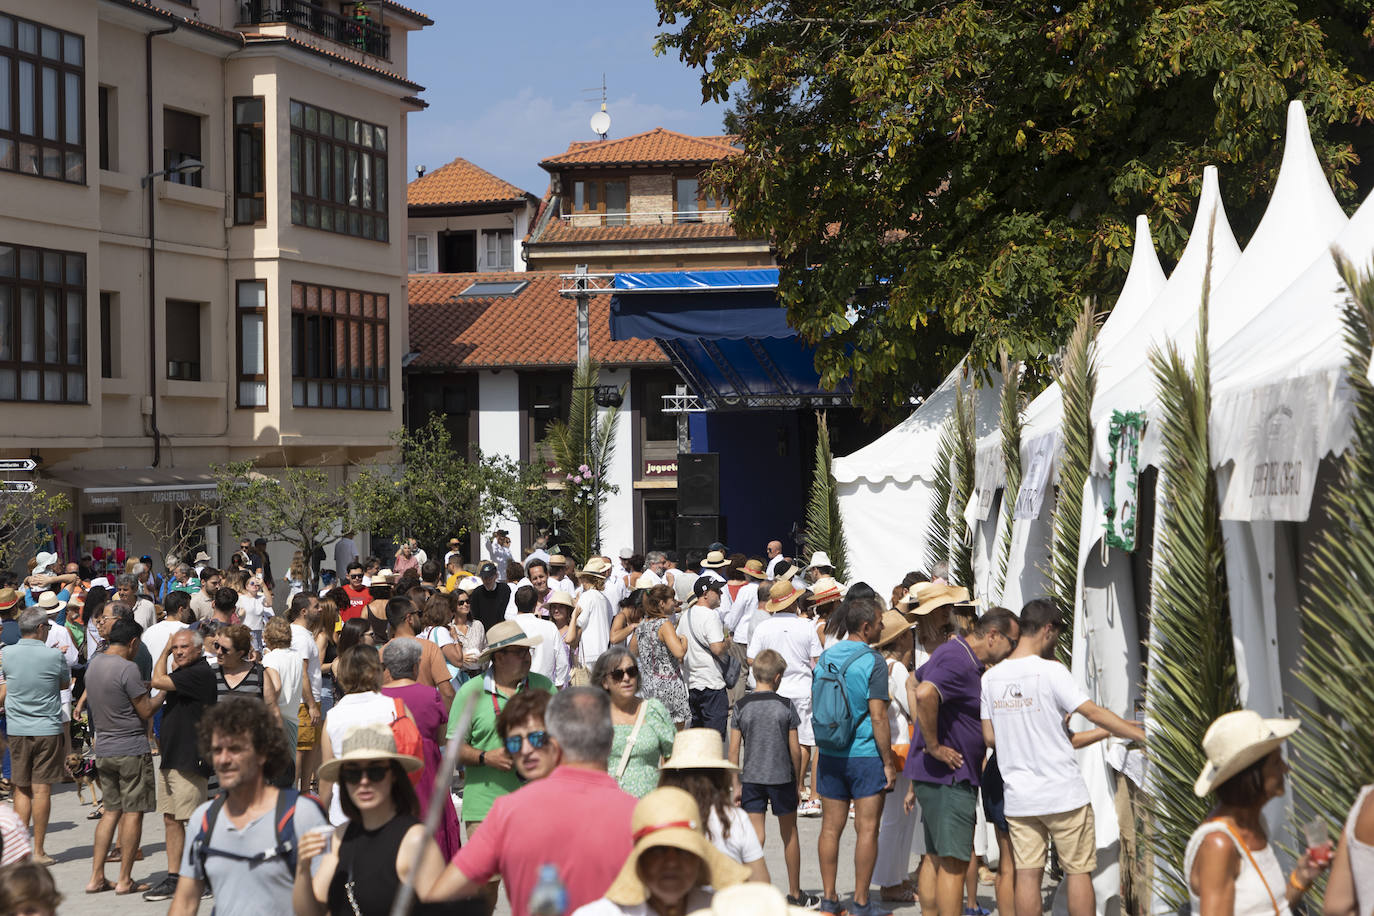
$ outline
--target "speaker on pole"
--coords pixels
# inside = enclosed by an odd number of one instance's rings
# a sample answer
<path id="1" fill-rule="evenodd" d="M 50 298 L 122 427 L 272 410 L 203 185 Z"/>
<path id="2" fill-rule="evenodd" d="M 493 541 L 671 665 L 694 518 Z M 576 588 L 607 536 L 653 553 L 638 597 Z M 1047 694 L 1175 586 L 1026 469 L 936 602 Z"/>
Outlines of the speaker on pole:
<path id="1" fill-rule="evenodd" d="M 720 514 L 719 493 L 718 453 L 679 453 L 678 458 L 677 489 L 678 504 L 677 509 L 679 516 L 714 516 Z"/>

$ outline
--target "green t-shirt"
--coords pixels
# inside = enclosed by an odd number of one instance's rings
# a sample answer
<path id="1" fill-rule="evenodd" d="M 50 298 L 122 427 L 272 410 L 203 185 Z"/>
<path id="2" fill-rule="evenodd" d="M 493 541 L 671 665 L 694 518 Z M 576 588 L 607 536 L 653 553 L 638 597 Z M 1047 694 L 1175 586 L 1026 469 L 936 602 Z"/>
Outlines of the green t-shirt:
<path id="1" fill-rule="evenodd" d="M 464 741 L 479 751 L 494 751 L 502 745 L 495 725 L 499 709 L 504 707 L 509 697 L 497 690 L 488 671 L 485 676 L 468 680 L 456 693 L 450 712 L 448 738 L 452 737 L 470 696 L 477 695 L 473 719 Z M 506 771 L 486 766 L 466 766 L 466 780 L 463 794 L 462 821 L 474 822 L 483 820 L 496 799 L 520 787 L 520 779 L 514 770 Z M 553 694 L 557 692 L 549 678 L 532 672 L 521 689 L 540 689 Z"/>

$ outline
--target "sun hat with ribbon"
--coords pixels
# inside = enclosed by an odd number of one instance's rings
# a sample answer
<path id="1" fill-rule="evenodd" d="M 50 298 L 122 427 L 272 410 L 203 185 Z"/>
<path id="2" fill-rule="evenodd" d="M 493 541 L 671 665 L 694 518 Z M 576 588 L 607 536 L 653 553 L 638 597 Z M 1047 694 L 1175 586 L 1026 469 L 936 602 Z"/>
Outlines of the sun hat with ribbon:
<path id="1" fill-rule="evenodd" d="M 20 597 L 17 591 L 13 588 L 0 589 L 0 611 L 7 611 L 14 607 L 19 602 Z"/>
<path id="2" fill-rule="evenodd" d="M 713 728 L 688 728 L 676 733 L 670 757 L 660 765 L 660 769 L 666 770 L 689 769 L 722 769 L 734 771 L 739 769 L 725 757 L 723 739 L 719 731 Z"/>
<path id="3" fill-rule="evenodd" d="M 607 578 L 612 568 L 610 561 L 603 557 L 595 556 L 589 559 L 584 568 L 577 570 L 577 576 L 585 575 L 603 579 Z"/>
<path id="4" fill-rule="evenodd" d="M 729 561 L 722 550 L 711 550 L 700 564 L 704 568 L 715 569 L 722 568 L 729 565 Z"/>
<path id="5" fill-rule="evenodd" d="M 898 608 L 909 615 L 924 616 L 941 607 L 969 602 L 968 589 L 960 586 L 940 585 L 926 582 L 913 585 L 909 590 L 907 595 L 898 601 Z"/>
<path id="6" fill-rule="evenodd" d="M 43 593 L 34 606 L 43 611 L 49 616 L 55 616 L 67 606 L 67 602 L 59 599 L 56 592 L 48 591 Z"/>
<path id="7" fill-rule="evenodd" d="M 790 580 L 780 579 L 774 582 L 768 593 L 768 598 L 763 607 L 766 612 L 772 614 L 783 610 L 793 605 L 807 590 L 796 588 Z"/>
<path id="8" fill-rule="evenodd" d="M 763 561 L 756 559 L 749 559 L 741 571 L 744 575 L 757 580 L 763 580 L 767 578 Z"/>
<path id="9" fill-rule="evenodd" d="M 1209 727 L 1203 737 L 1201 745 L 1207 760 L 1193 789 L 1198 797 L 1203 797 L 1247 767 L 1267 756 L 1299 728 L 1300 720 L 1277 718 L 1267 719 L 1250 710 L 1237 710 L 1218 717 Z"/>
<path id="10" fill-rule="evenodd" d="M 571 594 L 563 590 L 553 590 L 545 600 L 544 605 L 560 605 L 572 608 L 575 604 L 575 600 Z"/>
<path id="11" fill-rule="evenodd" d="M 364 724 L 349 729 L 343 737 L 341 754 L 322 764 L 317 771 L 321 780 L 337 781 L 340 768 L 350 763 L 364 761 L 393 760 L 399 763 L 408 774 L 422 769 L 423 762 L 415 757 L 398 753 L 391 726 L 384 724 Z"/>
<path id="12" fill-rule="evenodd" d="M 699 880 L 717 891 L 747 881 L 751 874 L 749 869 L 722 854 L 705 837 L 703 820 L 696 802 L 686 791 L 675 787 L 660 787 L 646 794 L 634 807 L 631 825 L 634 845 L 619 873 L 604 895 L 608 900 L 623 907 L 635 907 L 645 903 L 649 893 L 639 874 L 639 861 L 644 852 L 655 847 L 677 848 L 696 856 L 706 865 L 706 874 Z M 714 733 L 719 743 L 719 733 Z"/>
<path id="13" fill-rule="evenodd" d="M 840 600 L 843 596 L 844 590 L 833 577 L 820 577 L 810 588 L 813 604 L 820 605 Z M 780 575 L 779 580 L 783 579 Z"/>
<path id="14" fill-rule="evenodd" d="M 526 633 L 518 620 L 506 620 L 495 625 L 487 632 L 488 646 L 477 658 L 477 662 L 484 662 L 491 658 L 497 650 L 520 647 L 533 648 L 543 643 L 543 636 L 532 636 Z"/>
<path id="15" fill-rule="evenodd" d="M 880 648 L 893 642 L 916 625 L 903 614 L 894 610 L 885 610 L 882 616 L 882 628 L 880 636 L 874 644 L 874 648 Z"/>
<path id="16" fill-rule="evenodd" d="M 384 586 L 394 584 L 398 578 L 391 568 L 383 568 L 369 578 L 369 587 Z"/>

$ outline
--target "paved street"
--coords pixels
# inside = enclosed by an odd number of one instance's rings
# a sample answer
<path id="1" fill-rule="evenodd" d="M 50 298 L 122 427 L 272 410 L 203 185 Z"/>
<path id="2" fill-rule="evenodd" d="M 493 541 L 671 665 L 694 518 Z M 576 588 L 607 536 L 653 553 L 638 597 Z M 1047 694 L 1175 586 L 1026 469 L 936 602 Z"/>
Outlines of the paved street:
<path id="1" fill-rule="evenodd" d="M 111 892 L 88 896 L 83 891 L 89 879 L 94 822 L 85 820 L 91 806 L 78 804 L 74 785 L 55 786 L 47 851 L 59 861 L 53 870 L 60 891 L 67 896 L 60 910 L 66 916 L 165 913 L 167 903 L 149 903 L 134 895 L 120 897 Z M 146 881 L 160 877 L 165 868 L 160 814 L 146 815 L 143 847 L 146 858 L 135 866 L 134 879 Z M 819 891 L 820 880 L 815 853 L 820 819 L 800 819 L 802 850 L 802 884 L 805 889 Z M 853 832 L 847 829 L 842 842 L 840 884 L 842 896 L 852 892 Z M 774 833 L 770 832 L 766 852 L 769 869 L 776 885 L 784 888 L 786 874 L 781 847 Z M 991 887 L 980 887 L 980 899 L 983 906 L 992 909 Z M 900 914 L 919 914 L 919 906 L 913 904 L 895 909 Z M 113 883 L 117 875 L 117 862 L 107 866 L 107 875 Z M 510 912 L 503 897 L 496 913 L 506 916 Z M 208 915 L 211 908 L 207 900 L 200 910 Z"/>

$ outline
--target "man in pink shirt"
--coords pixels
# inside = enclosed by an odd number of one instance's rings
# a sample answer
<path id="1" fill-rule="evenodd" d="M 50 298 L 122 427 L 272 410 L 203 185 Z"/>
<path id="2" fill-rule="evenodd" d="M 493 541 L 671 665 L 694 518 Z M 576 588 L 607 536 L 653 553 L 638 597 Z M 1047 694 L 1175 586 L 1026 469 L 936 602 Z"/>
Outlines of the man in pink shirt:
<path id="1" fill-rule="evenodd" d="M 543 739 L 556 745 L 562 761 L 547 778 L 533 782 L 497 800 L 481 824 L 421 899 L 427 902 L 474 896 L 496 875 L 503 877 L 513 916 L 527 916 L 529 900 L 543 865 L 554 865 L 567 892 L 567 913 L 604 896 L 632 849 L 631 819 L 636 799 L 624 792 L 606 770 L 614 737 L 608 694 L 597 688 L 579 687 L 562 690 L 550 702 L 544 717 L 549 734 Z M 532 733 L 522 740 L 533 742 Z"/>

